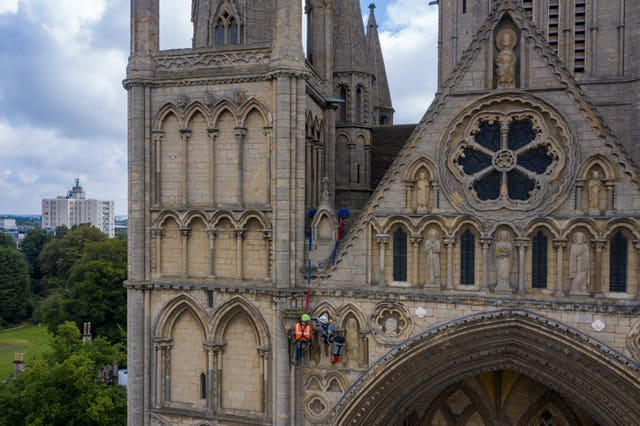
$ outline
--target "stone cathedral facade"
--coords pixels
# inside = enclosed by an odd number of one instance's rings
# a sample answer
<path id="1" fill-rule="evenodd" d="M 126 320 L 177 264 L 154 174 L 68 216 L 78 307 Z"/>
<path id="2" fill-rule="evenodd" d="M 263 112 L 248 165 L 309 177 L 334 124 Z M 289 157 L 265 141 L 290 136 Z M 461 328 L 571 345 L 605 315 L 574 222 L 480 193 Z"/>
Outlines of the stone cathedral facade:
<path id="1" fill-rule="evenodd" d="M 129 248 L 128 313 L 129 425 L 632 425 L 640 422 L 640 91 L 640 0 L 440 0 L 439 7 L 438 94 L 412 133 L 393 125 L 393 110 L 373 5 L 365 26 L 358 0 L 192 0 L 193 48 L 159 51 L 159 0 L 131 0 L 131 51 L 126 78 L 129 112 Z M 318 340 L 300 365 L 291 364 L 291 346 L 282 322 L 293 323 L 305 310 L 307 286 L 311 316 L 329 315 L 347 344 L 337 364 Z M 303 19 L 307 37 L 303 51 Z"/>

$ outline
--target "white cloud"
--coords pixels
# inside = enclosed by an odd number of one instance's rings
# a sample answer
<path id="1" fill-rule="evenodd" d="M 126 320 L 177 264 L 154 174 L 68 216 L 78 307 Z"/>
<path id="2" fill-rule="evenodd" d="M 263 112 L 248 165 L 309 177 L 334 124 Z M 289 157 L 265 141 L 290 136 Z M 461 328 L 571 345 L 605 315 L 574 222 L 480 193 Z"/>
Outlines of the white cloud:
<path id="1" fill-rule="evenodd" d="M 386 20 L 380 23 L 380 37 L 392 98 L 396 112 L 395 117 L 395 123 L 414 123 L 418 122 L 428 107 L 437 89 L 437 45 L 438 11 L 436 7 L 427 7 L 424 3 L 411 0 L 399 0 L 388 5 L 386 9 Z"/>
<path id="2" fill-rule="evenodd" d="M 0 0 L 0 15 L 7 14 L 13 14 L 17 13 L 20 0 Z"/>

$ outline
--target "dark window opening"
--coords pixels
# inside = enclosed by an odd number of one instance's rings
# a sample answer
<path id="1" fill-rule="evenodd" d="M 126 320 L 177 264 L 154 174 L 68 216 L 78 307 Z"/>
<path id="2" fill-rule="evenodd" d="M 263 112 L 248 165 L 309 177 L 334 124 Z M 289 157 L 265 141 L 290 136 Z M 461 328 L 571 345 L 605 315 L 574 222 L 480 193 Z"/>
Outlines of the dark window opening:
<path id="1" fill-rule="evenodd" d="M 610 244 L 610 292 L 626 292 L 627 286 L 628 247 L 628 241 L 619 230 L 613 237 Z"/>
<path id="2" fill-rule="evenodd" d="M 340 98 L 344 100 L 344 102 L 340 103 L 339 115 L 339 119 L 340 123 L 346 123 L 347 121 L 347 91 L 346 87 L 341 87 L 340 90 L 340 95 L 339 93 Z"/>
<path id="3" fill-rule="evenodd" d="M 541 289 L 547 288 L 548 258 L 548 242 L 547 238 L 542 231 L 538 231 L 533 239 L 532 250 L 532 288 Z"/>
<path id="4" fill-rule="evenodd" d="M 400 227 L 393 235 L 393 281 L 407 282 L 407 235 Z"/>
<path id="5" fill-rule="evenodd" d="M 206 399 L 207 397 L 207 385 L 206 374 L 201 372 L 200 377 L 200 399 Z"/>
<path id="6" fill-rule="evenodd" d="M 474 278 L 475 238 L 472 232 L 468 229 L 461 235 L 460 256 L 460 281 L 461 285 L 474 285 L 475 281 Z"/>

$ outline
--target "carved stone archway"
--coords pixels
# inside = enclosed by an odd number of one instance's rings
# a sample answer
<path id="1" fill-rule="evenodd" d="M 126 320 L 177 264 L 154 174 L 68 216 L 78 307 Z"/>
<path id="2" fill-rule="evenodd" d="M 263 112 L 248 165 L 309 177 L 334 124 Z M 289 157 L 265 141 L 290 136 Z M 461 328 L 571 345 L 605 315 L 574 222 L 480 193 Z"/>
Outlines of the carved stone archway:
<path id="1" fill-rule="evenodd" d="M 574 403 L 600 424 L 633 424 L 640 416 L 640 366 L 627 358 L 575 329 L 525 310 L 502 310 L 462 318 L 431 329 L 397 346 L 381 359 L 351 387 L 334 407 L 331 415 L 327 420 L 328 424 L 353 425 L 373 425 L 402 424 L 404 417 L 417 405 L 427 404 L 447 388 L 461 379 L 486 372 L 509 369 L 527 376 L 547 386 Z"/>

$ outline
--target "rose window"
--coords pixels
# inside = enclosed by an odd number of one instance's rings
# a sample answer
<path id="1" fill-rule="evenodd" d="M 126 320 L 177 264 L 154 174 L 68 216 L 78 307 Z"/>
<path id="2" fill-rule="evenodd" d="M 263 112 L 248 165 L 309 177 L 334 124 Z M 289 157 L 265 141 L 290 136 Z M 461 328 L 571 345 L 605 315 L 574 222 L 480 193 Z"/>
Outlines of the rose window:
<path id="1" fill-rule="evenodd" d="M 557 163 L 557 153 L 553 145 L 542 133 L 541 128 L 537 126 L 534 117 L 530 115 L 522 116 L 499 116 L 479 118 L 465 140 L 461 142 L 452 163 L 462 172 L 460 176 L 468 188 L 479 202 L 499 202 L 500 204 L 525 203 L 536 196 Z"/>
<path id="2" fill-rule="evenodd" d="M 451 206 L 461 212 L 474 214 L 488 221 L 508 221 L 512 223 L 523 223 L 557 208 L 567 197 L 576 171 L 577 141 L 573 131 L 557 113 L 543 101 L 527 94 L 506 93 L 499 96 L 488 96 L 468 106 L 446 126 L 439 143 L 438 154 L 443 167 L 438 168 L 442 192 L 448 199 Z"/>

